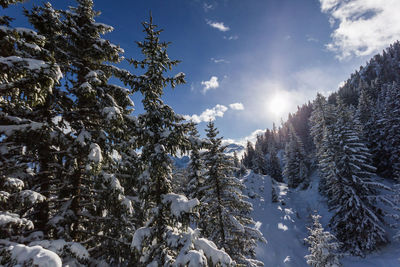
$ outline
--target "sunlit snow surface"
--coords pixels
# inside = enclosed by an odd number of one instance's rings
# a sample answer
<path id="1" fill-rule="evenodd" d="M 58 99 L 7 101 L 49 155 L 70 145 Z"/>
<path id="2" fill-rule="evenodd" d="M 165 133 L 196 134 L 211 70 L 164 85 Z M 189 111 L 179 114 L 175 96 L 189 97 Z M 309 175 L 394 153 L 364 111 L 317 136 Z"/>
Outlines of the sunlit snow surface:
<path id="1" fill-rule="evenodd" d="M 316 173 L 312 174 L 310 187 L 306 190 L 293 190 L 289 191 L 286 184 L 282 183 L 275 183 L 274 187 L 278 196 L 278 202 L 272 203 L 271 197 L 272 191 L 271 177 L 259 175 L 249 172 L 243 178 L 245 184 L 247 188 L 245 193 L 252 197 L 249 201 L 253 203 L 253 218 L 267 241 L 267 244 L 260 244 L 257 248 L 257 258 L 264 262 L 265 266 L 289 266 L 298 267 L 307 266 L 304 256 L 308 253 L 307 246 L 303 240 L 308 234 L 306 227 L 310 225 L 311 221 L 308 215 L 316 211 L 322 216 L 321 222 L 325 229 L 329 230 L 327 225 L 332 215 L 328 210 L 325 199 L 318 192 L 318 177 Z M 400 242 L 393 242 L 380 251 L 363 258 L 346 256 L 341 261 L 344 267 L 375 267 L 379 266 L 390 267 L 400 267 Z M 389 236 L 393 233 L 389 229 Z"/>

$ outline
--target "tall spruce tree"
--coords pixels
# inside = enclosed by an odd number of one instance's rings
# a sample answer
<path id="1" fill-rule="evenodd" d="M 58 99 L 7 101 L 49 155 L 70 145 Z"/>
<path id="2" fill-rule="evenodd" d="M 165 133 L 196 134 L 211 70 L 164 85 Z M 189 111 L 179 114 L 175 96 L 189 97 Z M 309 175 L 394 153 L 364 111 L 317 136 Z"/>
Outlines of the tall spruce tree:
<path id="1" fill-rule="evenodd" d="M 373 181 L 372 178 L 375 168 L 370 165 L 370 155 L 366 146 L 361 137 L 359 124 L 354 115 L 354 110 L 347 107 L 339 98 L 338 105 L 335 109 L 337 118 L 329 134 L 326 128 L 323 139 L 319 147 L 320 163 L 321 173 L 326 175 L 326 191 L 328 198 L 328 202 L 331 208 L 335 213 L 331 220 L 331 226 L 339 240 L 343 243 L 343 248 L 355 255 L 365 255 L 366 252 L 375 250 L 378 246 L 387 242 L 385 231 L 382 227 L 382 212 L 375 206 L 376 194 L 378 188 L 386 188 L 385 186 Z"/>
<path id="2" fill-rule="evenodd" d="M 133 104 L 130 98 L 130 90 L 114 85 L 109 82 L 112 77 L 121 80 L 125 85 L 133 83 L 133 76 L 128 71 L 120 69 L 114 65 L 122 60 L 123 49 L 102 38 L 102 35 L 113 30 L 111 26 L 96 22 L 95 19 L 100 13 L 94 10 L 92 0 L 77 0 L 77 7 L 71 7 L 67 10 L 54 10 L 50 4 L 46 4 L 42 7 L 35 7 L 32 12 L 26 12 L 31 22 L 39 32 L 49 40 L 45 46 L 51 49 L 66 78 L 61 98 L 65 99 L 65 105 L 59 105 L 58 117 L 69 129 L 68 139 L 60 148 L 62 157 L 59 163 L 63 169 L 61 174 L 57 173 L 59 179 L 55 194 L 58 199 L 53 216 L 49 222 L 55 238 L 62 238 L 67 242 L 81 242 L 90 252 L 92 260 L 104 261 L 110 264 L 128 264 L 130 248 L 129 243 L 133 227 L 131 220 L 133 210 L 131 200 L 125 196 L 125 190 L 121 183 L 125 185 L 125 181 L 120 180 L 121 176 L 117 177 L 118 164 L 114 155 L 122 153 L 118 142 L 125 136 L 129 137 L 128 121 L 132 121 L 130 115 Z"/>
<path id="3" fill-rule="evenodd" d="M 224 248 L 233 259 L 239 264 L 244 264 L 250 266 L 254 266 L 263 265 L 258 261 L 253 259 L 255 255 L 255 246 L 258 241 L 264 241 L 261 233 L 253 226 L 254 222 L 250 216 L 252 209 L 252 205 L 246 201 L 246 197 L 242 193 L 244 186 L 233 174 L 232 170 L 233 166 L 232 159 L 228 156 L 224 154 L 225 147 L 221 145 L 222 137 L 217 137 L 218 133 L 213 122 L 209 122 L 206 129 L 208 139 L 211 144 L 204 156 L 207 170 L 206 177 L 203 189 L 203 197 L 200 201 L 204 203 L 205 208 L 200 211 L 200 219 L 199 224 L 205 236 L 213 241 L 220 248 Z"/>
<path id="4" fill-rule="evenodd" d="M 329 182 L 326 177 L 328 177 L 330 172 L 335 169 L 329 169 L 322 167 L 322 163 L 327 154 L 329 154 L 334 157 L 333 145 L 331 140 L 332 130 L 333 125 L 335 121 L 335 116 L 333 106 L 327 102 L 326 98 L 320 94 L 318 94 L 312 105 L 313 109 L 310 119 L 311 127 L 310 129 L 314 144 L 316 148 L 316 157 L 319 164 L 320 179 L 319 188 L 322 193 L 326 194 L 327 184 Z M 327 162 L 324 167 L 332 163 Z"/>
<path id="5" fill-rule="evenodd" d="M 47 224 L 50 212 L 49 203 L 51 198 L 49 185 L 52 178 L 50 170 L 55 170 L 59 168 L 54 164 L 55 141 L 61 130 L 55 127 L 53 120 L 55 115 L 54 108 L 56 102 L 55 97 L 58 89 L 56 87 L 62 77 L 60 69 L 53 56 L 52 51 L 46 50 L 46 37 L 32 30 L 24 28 L 15 28 L 11 26 L 12 17 L 0 16 L 0 69 L 0 135 L 2 140 L 0 146 L 0 185 L 2 222 L 0 231 L 4 234 L 1 238 L 27 244 L 38 236 L 47 239 Z M 0 1 L 1 6 L 5 8 L 12 4 L 23 1 Z M 3 240 L 0 245 L 0 249 L 16 246 Z M 27 233 L 37 233 L 27 237 Z"/>
<path id="6" fill-rule="evenodd" d="M 193 231 L 189 226 L 189 216 L 200 202 L 196 199 L 188 200 L 185 196 L 173 193 L 171 189 L 172 169 L 171 155 L 176 155 L 177 151 L 185 152 L 191 148 L 187 133 L 193 129 L 192 124 L 183 122 L 183 117 L 175 113 L 168 105 L 164 104 L 161 98 L 167 85 L 174 87 L 178 84 L 184 83 L 184 74 L 180 73 L 173 77 L 164 77 L 165 73 L 180 62 L 168 58 L 167 51 L 168 43 L 160 41 L 159 36 L 162 30 L 158 30 L 151 20 L 142 24 L 146 35 L 145 40 L 137 43 L 145 58 L 141 61 L 129 60 L 136 67 L 140 66 L 145 69 L 145 73 L 139 77 L 134 90 L 142 93 L 145 113 L 138 116 L 139 130 L 136 142 L 141 150 L 140 160 L 139 191 L 139 200 L 144 213 L 144 220 L 139 228 L 135 230 L 131 244 L 136 256 L 136 265 L 141 266 L 168 266 L 174 264 L 181 266 L 205 266 L 209 264 L 217 264 L 228 265 L 232 263 L 231 259 L 225 252 L 217 250 L 212 242 L 199 237 L 198 231 Z"/>

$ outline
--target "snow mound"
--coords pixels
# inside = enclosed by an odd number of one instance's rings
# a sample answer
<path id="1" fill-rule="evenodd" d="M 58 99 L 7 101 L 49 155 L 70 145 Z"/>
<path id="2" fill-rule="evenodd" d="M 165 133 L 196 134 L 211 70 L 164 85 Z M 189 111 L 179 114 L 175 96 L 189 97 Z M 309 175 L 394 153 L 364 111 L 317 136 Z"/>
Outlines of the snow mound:
<path id="1" fill-rule="evenodd" d="M 11 255 L 12 259 L 22 266 L 29 266 L 52 267 L 62 267 L 62 262 L 59 256 L 55 253 L 49 250 L 45 249 L 40 246 L 36 245 L 31 247 L 20 244 L 10 244 L 6 249 Z"/>

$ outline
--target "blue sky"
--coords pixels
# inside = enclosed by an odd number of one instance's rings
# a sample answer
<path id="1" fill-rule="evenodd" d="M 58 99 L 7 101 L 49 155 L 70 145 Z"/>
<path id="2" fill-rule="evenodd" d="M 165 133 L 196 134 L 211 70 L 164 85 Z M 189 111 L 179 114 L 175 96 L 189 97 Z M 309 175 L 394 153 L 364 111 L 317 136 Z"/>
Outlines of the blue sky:
<path id="1" fill-rule="evenodd" d="M 400 17 L 394 12 L 400 9 L 400 1 L 396 0 L 220 0 L 213 1 L 193 0 L 157 0 L 135 1 L 121 0 L 117 1 L 95 0 L 95 8 L 103 13 L 97 20 L 115 27 L 114 32 L 106 35 L 108 39 L 125 49 L 125 58 L 136 58 L 141 55 L 134 42 L 143 38 L 141 22 L 147 20 L 151 9 L 155 23 L 164 29 L 161 39 L 172 42 L 169 51 L 170 58 L 182 60 L 181 64 L 170 74 L 174 75 L 181 71 L 185 73 L 187 84 L 173 90 L 167 89 L 163 100 L 179 113 L 200 122 L 199 127 L 201 131 L 207 123 L 199 121 L 215 119 L 216 125 L 224 138 L 242 141 L 258 130 L 272 127 L 274 120 L 279 126 L 281 118 L 287 118 L 287 113 L 297 110 L 296 106 L 313 99 L 317 92 L 328 93 L 337 89 L 340 83 L 347 79 L 351 73 L 375 54 L 400 37 Z M 13 26 L 27 26 L 20 14 L 21 6 L 7 10 L 7 14 L 18 18 Z M 74 5 L 74 1 L 52 0 L 53 6 L 60 7 Z M 136 112 L 141 112 L 140 98 L 135 96 Z M 42 1 L 29 1 L 24 5 L 39 4 Z M 133 72 L 132 67 L 122 64 Z"/>

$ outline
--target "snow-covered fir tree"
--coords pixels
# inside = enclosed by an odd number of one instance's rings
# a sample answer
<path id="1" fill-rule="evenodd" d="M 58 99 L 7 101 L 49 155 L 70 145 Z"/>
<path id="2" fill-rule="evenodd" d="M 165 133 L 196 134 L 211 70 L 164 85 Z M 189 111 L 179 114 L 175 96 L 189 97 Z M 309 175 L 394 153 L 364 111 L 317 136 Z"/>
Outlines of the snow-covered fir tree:
<path id="1" fill-rule="evenodd" d="M 330 131 L 333 123 L 334 123 L 334 115 L 332 106 L 328 104 L 326 98 L 318 93 L 316 98 L 313 102 L 313 111 L 310 118 L 311 125 L 311 129 L 310 129 L 314 144 L 316 147 L 317 157 L 319 157 L 319 153 L 321 150 L 321 148 L 325 131 Z"/>
<path id="2" fill-rule="evenodd" d="M 94 10 L 92 0 L 77 0 L 77 7 L 71 7 L 67 10 L 56 10 L 49 4 L 34 8 L 28 17 L 37 30 L 48 39 L 47 46 L 51 49 L 65 76 L 64 94 L 62 97 L 68 99 L 58 114 L 61 122 L 68 131 L 68 139 L 59 149 L 63 158 L 59 163 L 63 169 L 61 173 L 57 173 L 58 177 L 56 195 L 58 199 L 53 216 L 49 221 L 54 237 L 63 239 L 67 242 L 84 242 L 84 246 L 91 251 L 90 255 L 93 260 L 104 261 L 110 264 L 127 264 L 129 257 L 131 232 L 133 228 L 131 221 L 133 209 L 130 199 L 125 196 L 125 189 L 121 184 L 127 184 L 116 176 L 118 165 L 115 155 L 119 154 L 121 136 L 129 136 L 128 123 L 133 104 L 130 98 L 130 90 L 110 83 L 108 79 L 117 78 L 126 84 L 133 82 L 133 76 L 128 71 L 120 69 L 114 65 L 121 61 L 123 50 L 101 36 L 113 30 L 111 26 L 96 22 L 95 19 L 100 13 Z"/>
<path id="3" fill-rule="evenodd" d="M 224 248 L 227 253 L 239 264 L 244 264 L 248 266 L 257 266 L 261 264 L 260 262 L 254 259 L 256 242 L 264 240 L 261 233 L 253 226 L 254 222 L 250 216 L 252 209 L 252 205 L 248 202 L 242 192 L 244 186 L 239 179 L 233 176 L 233 163 L 231 157 L 224 154 L 225 147 L 221 145 L 222 137 L 217 137 L 218 132 L 214 125 L 214 123 L 210 121 L 207 126 L 207 136 L 210 143 L 209 147 L 204 156 L 207 170 L 203 190 L 203 197 L 201 201 L 205 207 L 200 210 L 200 215 L 199 224 L 205 236 L 214 242 L 220 248 Z"/>
<path id="4" fill-rule="evenodd" d="M 308 186 L 308 177 L 309 173 L 307 161 L 307 157 L 305 153 L 303 145 L 300 139 L 295 132 L 294 128 L 290 126 L 289 135 L 289 141 L 286 145 L 285 152 L 285 166 L 283 172 L 283 174 L 287 180 L 288 186 L 291 188 L 297 188 L 301 184 L 303 184 L 303 188 Z"/>
<path id="5" fill-rule="evenodd" d="M 190 161 L 188 167 L 188 177 L 187 194 L 190 198 L 194 198 L 201 199 L 201 194 L 200 190 L 204 183 L 204 173 L 205 169 L 203 160 L 200 151 L 203 145 L 198 132 L 194 124 L 190 134 L 191 149 L 190 156 Z"/>
<path id="6" fill-rule="evenodd" d="M 313 223 L 312 227 L 308 228 L 309 236 L 304 240 L 310 245 L 308 249 L 310 254 L 305 256 L 308 265 L 315 267 L 337 267 L 341 266 L 339 252 L 340 245 L 336 240 L 335 236 L 329 232 L 324 230 L 319 220 L 322 217 L 318 215 L 312 215 Z"/>
<path id="7" fill-rule="evenodd" d="M 313 102 L 313 110 L 310 117 L 310 121 L 311 125 L 310 130 L 313 141 L 316 148 L 315 155 L 319 165 L 323 162 L 327 154 L 334 154 L 332 149 L 334 145 L 328 145 L 332 143 L 331 142 L 332 128 L 335 121 L 335 116 L 333 106 L 328 103 L 325 97 L 318 93 L 316 98 Z M 328 169 L 319 166 L 319 170 L 321 179 L 319 185 L 320 191 L 326 195 L 326 188 L 328 183 L 327 178 L 329 175 L 329 169 Z M 323 143 L 327 144 L 324 147 Z M 329 148 L 331 150 L 325 150 Z"/>
<path id="8" fill-rule="evenodd" d="M 1 138 L 0 151 L 0 180 L 1 222 L 0 229 L 1 233 L 0 251 L 11 251 L 17 246 L 22 248 L 37 238 L 48 238 L 47 231 L 47 224 L 50 212 L 49 207 L 51 198 L 49 185 L 53 177 L 51 171 L 58 171 L 57 160 L 54 155 L 57 135 L 62 131 L 55 126 L 53 119 L 55 115 L 54 108 L 55 103 L 59 104 L 56 97 L 57 91 L 56 87 L 62 77 L 59 65 L 55 61 L 51 51 L 45 49 L 46 38 L 34 31 L 26 28 L 11 27 L 12 18 L 5 16 L 0 16 L 0 66 L 1 70 L 0 77 L 0 134 Z M 1 1 L 1 5 L 4 9 L 10 5 L 22 1 Z"/>
<path id="9" fill-rule="evenodd" d="M 371 156 L 361 136 L 359 124 L 354 114 L 354 110 L 348 107 L 338 98 L 338 105 L 335 109 L 337 118 L 330 134 L 327 134 L 326 128 L 322 142 L 319 147 L 320 163 L 321 172 L 325 177 L 326 183 L 325 187 L 329 205 L 335 213 L 331 220 L 331 227 L 346 251 L 356 255 L 365 255 L 366 252 L 375 250 L 381 245 L 387 242 L 386 232 L 383 228 L 382 212 L 375 206 L 377 189 L 387 187 L 374 181 L 372 177 L 375 169 L 370 163 Z"/>
<path id="10" fill-rule="evenodd" d="M 167 51 L 168 43 L 160 41 L 159 36 L 161 32 L 153 22 L 150 16 L 150 21 L 142 24 L 146 35 L 145 40 L 137 43 L 145 58 L 141 61 L 129 60 L 136 67 L 140 66 L 145 69 L 145 73 L 139 77 L 134 89 L 143 95 L 142 101 L 145 112 L 138 116 L 139 130 L 136 141 L 141 149 L 140 161 L 139 190 L 139 199 L 144 215 L 144 220 L 134 232 L 131 246 L 135 253 L 137 266 L 169 266 L 175 264 L 179 266 L 205 266 L 213 264 L 229 265 L 234 263 L 225 252 L 218 250 L 212 242 L 200 237 L 198 231 L 193 231 L 189 226 L 189 216 L 200 202 L 196 199 L 188 200 L 185 196 L 174 193 L 171 189 L 172 171 L 172 163 L 169 155 L 175 156 L 178 151 L 185 152 L 191 148 L 191 144 L 187 134 L 193 128 L 191 124 L 183 122 L 183 117 L 175 113 L 168 105 L 164 104 L 161 98 L 167 85 L 175 86 L 184 83 L 184 73 L 179 73 L 173 77 L 165 77 L 165 73 L 179 62 L 168 58 Z"/>

